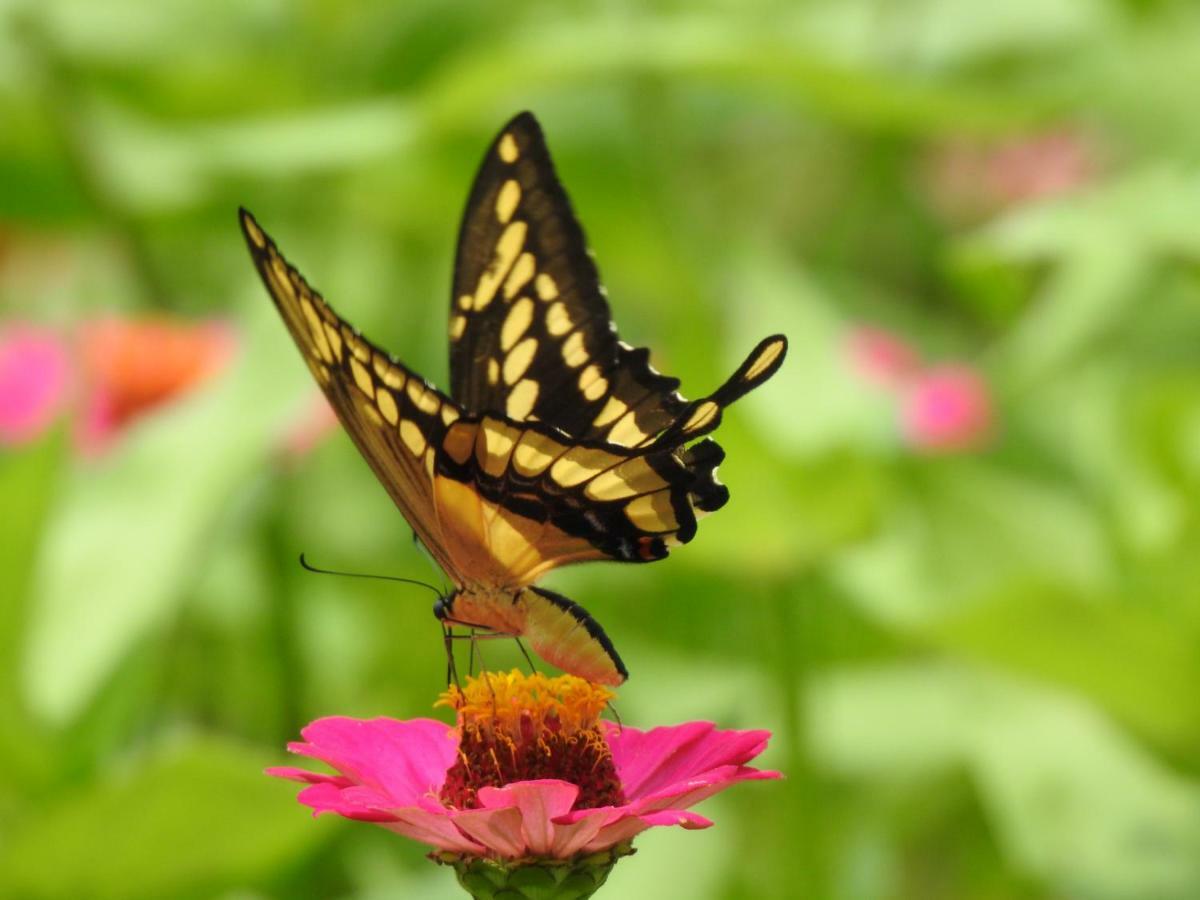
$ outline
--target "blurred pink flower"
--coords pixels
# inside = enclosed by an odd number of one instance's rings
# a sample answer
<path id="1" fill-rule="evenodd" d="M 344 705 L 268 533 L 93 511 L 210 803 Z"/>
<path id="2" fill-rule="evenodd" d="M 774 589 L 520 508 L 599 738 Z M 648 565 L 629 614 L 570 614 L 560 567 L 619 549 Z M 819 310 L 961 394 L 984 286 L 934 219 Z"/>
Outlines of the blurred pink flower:
<path id="1" fill-rule="evenodd" d="M 21 323 L 8 323 L 0 327 L 0 445 L 11 446 L 31 442 L 43 434 L 68 401 L 72 379 L 70 354 L 66 343 L 55 331 Z"/>
<path id="2" fill-rule="evenodd" d="M 954 139 L 935 150 L 930 163 L 930 187 L 936 202 L 945 212 L 956 217 L 973 218 L 990 216 L 1009 206 L 1067 193 L 1093 179 L 1100 168 L 1099 152 L 1093 140 L 1080 130 L 1062 127 L 1045 132 L 1023 135 L 996 144 Z"/>
<path id="3" fill-rule="evenodd" d="M 914 347 L 897 334 L 878 327 L 862 325 L 853 328 L 847 337 L 846 346 L 852 367 L 865 380 L 886 387 L 896 387 L 912 375 L 920 364 L 920 358 Z"/>
<path id="4" fill-rule="evenodd" d="M 78 339 L 84 397 L 76 434 L 78 447 L 88 455 L 104 450 L 118 433 L 139 416 L 183 394 L 228 365 L 236 345 L 235 332 L 225 323 L 212 321 L 195 324 L 164 317 L 139 319 L 110 317 L 83 324 Z"/>
<path id="5" fill-rule="evenodd" d="M 974 368 L 961 364 L 945 364 L 923 371 L 910 382 L 902 401 L 901 415 L 902 427 L 907 442 L 916 449 L 931 452 L 948 452 L 972 449 L 982 446 L 991 437 L 994 421 L 991 394 L 986 381 Z"/>
<path id="6" fill-rule="evenodd" d="M 1094 149 L 1078 132 L 1060 129 L 1039 134 L 1031 135 L 1003 143 L 992 152 L 988 165 L 990 188 L 1003 202 L 1017 203 L 1065 193 L 1084 183 L 1094 175 L 1097 169 Z"/>
<path id="7" fill-rule="evenodd" d="M 562 859 L 609 849 L 656 825 L 677 825 L 690 829 L 710 827 L 711 821 L 686 809 L 737 782 L 782 776 L 745 765 L 765 749 L 769 731 L 721 731 L 709 722 L 696 722 L 644 731 L 597 720 L 610 691 L 573 677 L 525 676 L 515 671 L 508 674 L 486 674 L 498 697 L 484 696 L 485 678 L 471 679 L 458 699 L 459 725 L 453 728 L 436 720 L 353 719 L 337 717 L 316 720 L 302 731 L 305 742 L 289 744 L 289 750 L 318 759 L 338 770 L 333 776 L 289 767 L 269 769 L 267 773 L 310 784 L 297 798 L 318 813 L 328 812 L 373 823 L 448 853 L 510 861 L 531 858 Z M 566 690 L 578 695 L 554 711 L 536 707 Z M 595 715 L 573 708 L 581 696 Z"/>

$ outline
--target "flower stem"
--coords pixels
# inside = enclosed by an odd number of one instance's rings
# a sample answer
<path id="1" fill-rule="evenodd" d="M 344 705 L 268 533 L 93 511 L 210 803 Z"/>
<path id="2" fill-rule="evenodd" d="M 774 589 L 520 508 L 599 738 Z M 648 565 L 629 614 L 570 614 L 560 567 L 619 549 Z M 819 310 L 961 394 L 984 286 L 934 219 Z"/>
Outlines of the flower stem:
<path id="1" fill-rule="evenodd" d="M 460 885 L 476 900 L 583 900 L 592 896 L 604 883 L 619 858 L 635 853 L 629 841 L 604 851 L 565 859 L 539 859 L 510 862 L 444 852 L 429 855 L 436 863 L 453 866 Z"/>

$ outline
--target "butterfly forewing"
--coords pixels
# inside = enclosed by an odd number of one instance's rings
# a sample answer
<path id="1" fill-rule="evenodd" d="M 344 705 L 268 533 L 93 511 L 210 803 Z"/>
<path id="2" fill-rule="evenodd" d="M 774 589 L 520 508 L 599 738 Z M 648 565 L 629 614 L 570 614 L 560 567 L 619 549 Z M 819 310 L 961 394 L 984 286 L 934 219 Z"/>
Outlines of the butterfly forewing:
<path id="1" fill-rule="evenodd" d="M 540 127 L 531 114 L 521 113 L 501 131 L 486 154 L 469 197 L 459 237 L 449 329 L 451 394 L 469 412 L 500 412 L 517 421 L 538 420 L 558 428 L 570 436 L 637 447 L 670 424 L 686 404 L 676 391 L 679 381 L 656 372 L 648 363 L 648 350 L 632 348 L 618 339 L 597 271 L 583 233 L 553 167 Z"/>
<path id="2" fill-rule="evenodd" d="M 384 353 L 344 321 L 286 260 L 252 216 L 243 209 L 240 220 L 254 263 L 317 383 L 360 450 L 421 541 L 452 578 L 458 574 L 451 563 L 435 514 L 432 480 L 435 462 L 447 426 L 461 415 L 459 407 L 413 372 Z"/>

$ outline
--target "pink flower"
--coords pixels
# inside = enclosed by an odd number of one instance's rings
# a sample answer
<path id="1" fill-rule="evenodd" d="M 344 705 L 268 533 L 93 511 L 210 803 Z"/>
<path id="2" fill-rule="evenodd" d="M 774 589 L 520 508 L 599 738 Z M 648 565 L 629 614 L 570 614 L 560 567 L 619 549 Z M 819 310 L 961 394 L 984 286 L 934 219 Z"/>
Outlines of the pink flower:
<path id="1" fill-rule="evenodd" d="M 288 745 L 291 751 L 320 759 L 338 772 L 326 775 L 289 767 L 269 769 L 267 773 L 309 784 L 297 798 L 318 813 L 329 812 L 378 825 L 447 853 L 498 860 L 563 859 L 615 848 L 648 828 L 662 824 L 704 829 L 713 823 L 687 808 L 737 782 L 782 776 L 745 765 L 765 749 L 769 732 L 721 730 L 704 721 L 643 731 L 596 720 L 611 692 L 573 677 L 525 676 L 515 672 L 469 680 L 464 693 L 448 692 L 460 715 L 457 728 L 432 720 L 321 718 L 302 731 L 305 741 Z"/>
<path id="2" fill-rule="evenodd" d="M 896 387 L 912 375 L 920 364 L 919 355 L 913 346 L 899 336 L 882 328 L 863 325 L 852 329 L 846 340 L 846 349 L 854 370 L 865 380 L 886 387 Z"/>
<path id="3" fill-rule="evenodd" d="M 934 200 L 942 210 L 953 217 L 969 220 L 989 216 L 1016 204 L 1057 196 L 1072 191 L 1094 179 L 1100 169 L 1101 153 L 1094 140 L 1078 129 L 1060 127 L 1055 129 L 1012 137 L 1002 142 L 984 142 L 960 139 L 947 142 L 935 150 L 930 161 L 929 180 Z"/>
<path id="4" fill-rule="evenodd" d="M 53 331 L 26 324 L 12 323 L 0 327 L 0 445 L 10 446 L 28 443 L 42 435 L 62 409 L 68 398 L 71 382 L 70 355 L 64 340 Z"/>
<path id="5" fill-rule="evenodd" d="M 116 435 L 143 414 L 183 394 L 221 370 L 230 362 L 236 342 L 233 331 L 222 322 L 207 322 L 194 324 L 164 317 L 138 319 L 111 317 L 89 322 L 81 328 L 79 338 L 84 398 L 76 435 L 78 445 L 85 454 L 94 454 L 107 448 Z"/>
<path id="6" fill-rule="evenodd" d="M 934 452 L 960 451 L 979 447 L 990 438 L 993 428 L 993 406 L 988 385 L 979 373 L 971 367 L 960 364 L 947 364 L 928 369 L 912 379 L 902 403 L 901 418 L 903 431 L 909 444 L 919 450 Z"/>

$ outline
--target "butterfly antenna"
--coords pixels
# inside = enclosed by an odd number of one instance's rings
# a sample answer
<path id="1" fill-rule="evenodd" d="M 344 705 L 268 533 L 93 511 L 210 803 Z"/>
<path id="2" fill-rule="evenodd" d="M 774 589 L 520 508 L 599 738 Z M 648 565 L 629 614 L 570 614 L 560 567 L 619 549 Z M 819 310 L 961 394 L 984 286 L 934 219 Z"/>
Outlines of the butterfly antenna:
<path id="1" fill-rule="evenodd" d="M 306 570 L 314 573 L 350 577 L 390 581 L 421 586 L 433 592 L 439 599 L 444 596 L 444 592 L 439 591 L 435 586 L 419 580 L 397 576 L 368 573 L 359 573 L 330 570 L 311 565 L 305 558 L 305 554 L 301 553 L 299 557 L 300 565 Z"/>

